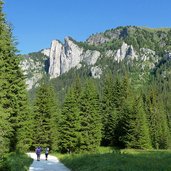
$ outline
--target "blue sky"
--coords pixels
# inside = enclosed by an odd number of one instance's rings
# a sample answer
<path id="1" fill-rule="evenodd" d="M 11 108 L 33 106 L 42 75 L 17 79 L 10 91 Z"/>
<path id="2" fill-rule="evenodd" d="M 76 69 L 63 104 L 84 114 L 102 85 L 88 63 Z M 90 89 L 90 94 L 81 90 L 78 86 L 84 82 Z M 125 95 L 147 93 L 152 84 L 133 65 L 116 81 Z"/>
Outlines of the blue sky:
<path id="1" fill-rule="evenodd" d="M 12 23 L 13 27 L 13 36 L 17 39 L 18 45 L 17 47 L 23 55 L 23 53 L 35 52 L 41 50 L 41 49 L 50 47 L 51 40 L 58 39 L 62 41 L 66 36 L 70 36 L 79 41 L 83 41 L 87 39 L 91 34 L 100 32 L 119 26 L 131 25 L 151 27 L 171 27 L 171 1 L 169 0 L 4 0 L 5 2 L 4 9 L 8 22 Z"/>

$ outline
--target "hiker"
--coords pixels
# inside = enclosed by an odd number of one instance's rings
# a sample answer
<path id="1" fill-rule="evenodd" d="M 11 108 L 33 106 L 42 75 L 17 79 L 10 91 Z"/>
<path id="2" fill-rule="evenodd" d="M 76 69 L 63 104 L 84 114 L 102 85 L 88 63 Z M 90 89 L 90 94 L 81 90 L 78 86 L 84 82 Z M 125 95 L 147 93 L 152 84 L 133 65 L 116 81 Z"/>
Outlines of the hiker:
<path id="1" fill-rule="evenodd" d="M 37 161 L 40 161 L 41 149 L 41 147 L 40 147 L 36 148 Z"/>
<path id="2" fill-rule="evenodd" d="M 47 160 L 49 152 L 49 148 L 47 147 L 46 146 L 45 152 L 45 156 L 46 160 Z"/>

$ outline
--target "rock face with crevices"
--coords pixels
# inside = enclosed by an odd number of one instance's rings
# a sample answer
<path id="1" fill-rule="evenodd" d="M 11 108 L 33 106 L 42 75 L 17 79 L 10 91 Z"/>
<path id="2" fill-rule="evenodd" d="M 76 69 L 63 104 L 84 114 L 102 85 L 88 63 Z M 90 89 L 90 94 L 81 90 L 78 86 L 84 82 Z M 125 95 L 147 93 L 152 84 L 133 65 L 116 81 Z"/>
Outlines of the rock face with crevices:
<path id="1" fill-rule="evenodd" d="M 49 68 L 49 72 L 50 78 L 55 78 L 64 73 L 69 71 L 72 68 L 79 67 L 81 62 L 85 62 L 88 65 L 94 65 L 99 57 L 100 57 L 100 52 L 90 50 L 84 51 L 84 49 L 78 46 L 74 41 L 74 40 L 68 37 L 64 39 L 66 40 L 65 41 L 63 45 L 59 40 L 54 40 L 52 41 L 49 55 L 50 64 Z M 41 52 L 44 53 L 44 50 Z"/>
<path id="2" fill-rule="evenodd" d="M 64 44 L 57 40 L 52 40 L 49 56 L 50 61 L 49 72 L 50 78 L 55 78 L 64 73 L 69 71 L 72 68 L 77 67 L 77 69 L 82 61 L 88 65 L 94 65 L 101 55 L 100 51 L 94 50 L 88 50 L 84 51 L 84 49 L 78 46 L 71 38 L 67 37 L 65 40 Z M 137 58 L 136 52 L 135 51 L 132 45 L 127 45 L 124 41 L 122 45 L 117 51 L 112 51 L 110 50 L 106 52 L 106 56 L 113 56 L 114 60 L 118 61 L 119 62 L 126 58 L 134 59 Z M 41 52 L 44 53 L 46 51 L 44 50 Z"/>
<path id="3" fill-rule="evenodd" d="M 67 37 L 66 39 L 65 37 L 65 42 L 63 46 L 63 49 L 60 56 L 60 62 L 61 60 L 60 65 L 61 67 L 60 68 L 61 72 L 60 73 L 62 74 L 68 71 L 72 68 L 76 67 L 82 60 L 82 58 L 83 48 L 81 48 L 77 45 L 75 44 L 71 38 Z"/>
<path id="4" fill-rule="evenodd" d="M 50 60 L 49 70 L 48 72 L 50 76 L 50 78 L 55 78 L 59 76 L 61 72 L 60 68 L 61 54 L 63 50 L 63 46 L 62 43 L 58 42 L 60 41 L 54 40 L 53 40 L 51 44 L 50 52 L 49 55 L 50 59 L 49 62 Z"/>
<path id="5" fill-rule="evenodd" d="M 134 50 L 132 45 L 129 45 L 124 42 L 123 43 L 120 49 L 117 50 L 114 56 L 114 59 L 119 62 L 126 58 L 128 58 L 132 60 L 136 58 L 137 58 L 136 52 Z"/>

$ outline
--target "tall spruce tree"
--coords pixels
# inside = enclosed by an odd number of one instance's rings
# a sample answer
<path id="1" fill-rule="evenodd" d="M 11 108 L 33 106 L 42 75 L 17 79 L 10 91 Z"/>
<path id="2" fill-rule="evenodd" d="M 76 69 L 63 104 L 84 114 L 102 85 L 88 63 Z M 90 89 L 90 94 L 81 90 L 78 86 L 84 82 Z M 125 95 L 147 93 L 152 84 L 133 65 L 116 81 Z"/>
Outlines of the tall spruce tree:
<path id="1" fill-rule="evenodd" d="M 53 87 L 51 86 L 49 86 L 49 109 L 51 114 L 50 121 L 50 126 L 51 124 L 50 129 L 51 129 L 50 134 L 51 144 L 50 144 L 52 151 L 56 151 L 60 148 L 58 147 L 59 141 L 59 130 L 60 114 L 61 114 L 58 98 L 56 92 L 55 92 Z"/>
<path id="2" fill-rule="evenodd" d="M 127 96 L 126 92 L 127 93 L 126 89 L 127 91 L 127 86 L 128 86 L 125 81 L 124 85 L 122 81 L 122 80 L 118 78 L 117 77 L 114 83 L 114 87 L 113 89 L 114 93 L 113 91 L 114 97 L 113 96 L 114 105 L 115 107 L 118 112 L 121 110 L 122 110 L 122 105 L 123 107 L 125 99 Z"/>
<path id="3" fill-rule="evenodd" d="M 134 97 L 133 102 L 130 103 L 130 98 L 129 100 L 129 104 L 127 104 L 127 111 L 125 114 L 125 123 L 123 126 L 126 132 L 126 133 L 122 138 L 124 142 L 125 146 L 125 147 L 129 148 L 144 149 L 150 149 L 151 147 L 151 142 L 150 137 L 148 124 L 146 115 L 143 109 L 143 104 L 141 98 L 139 97 L 140 98 L 135 98 Z"/>
<path id="4" fill-rule="evenodd" d="M 26 152 L 31 149 L 33 141 L 33 127 L 34 129 L 33 120 L 33 116 L 31 112 L 31 110 L 28 104 L 28 101 L 26 99 L 22 99 L 25 100 L 25 105 L 23 105 L 23 107 L 22 111 L 18 117 L 18 124 L 17 137 L 17 141 L 16 148 L 20 150 L 21 151 Z"/>
<path id="5" fill-rule="evenodd" d="M 102 128 L 102 145 L 112 145 L 114 140 L 114 130 L 116 126 L 116 118 L 117 112 L 114 107 L 114 82 L 111 75 L 109 76 L 107 76 L 105 80 L 104 85 L 103 95 L 101 103 L 101 114 L 103 127 Z"/>
<path id="6" fill-rule="evenodd" d="M 65 99 L 64 104 L 62 108 L 61 114 L 60 125 L 59 123 L 60 129 L 60 134 L 59 147 L 60 151 L 65 153 L 67 152 L 72 153 L 70 152 L 75 152 L 79 151 L 78 147 L 80 136 L 80 132 L 79 134 L 80 129 L 80 125 L 79 108 L 78 100 L 76 97 L 75 90 L 73 87 L 69 89 Z"/>
<path id="7" fill-rule="evenodd" d="M 80 140 L 79 145 L 80 151 L 95 151 L 100 144 L 102 135 L 101 134 L 101 127 L 102 127 L 100 114 L 99 111 L 99 100 L 96 88 L 93 82 L 91 81 L 87 81 L 83 91 L 82 91 L 80 103 L 80 126 L 81 124 L 80 131 Z"/>
<path id="8" fill-rule="evenodd" d="M 120 148 L 125 148 L 125 144 L 123 140 L 123 138 L 126 134 L 127 130 L 125 128 L 125 122 L 129 114 L 130 110 L 129 106 L 130 106 L 128 102 L 130 101 L 131 97 L 130 95 L 129 97 L 129 93 L 131 93 L 131 91 L 129 87 L 128 77 L 124 77 L 122 80 L 118 78 L 116 78 L 114 85 L 114 105 L 115 109 L 117 112 L 116 122 L 116 126 L 114 132 L 114 145 Z"/>
<path id="9" fill-rule="evenodd" d="M 153 88 L 149 90 L 147 95 L 145 99 L 145 105 L 148 119 L 150 131 L 151 141 L 152 139 L 152 144 L 153 148 L 158 149 L 164 149 L 168 148 L 169 144 L 170 134 L 168 126 L 168 122 L 167 120 L 166 113 L 164 110 L 162 101 L 159 101 L 158 97 L 157 99 L 157 90 L 153 84 Z"/>
<path id="10" fill-rule="evenodd" d="M 40 146 L 44 148 L 48 146 L 49 147 L 54 150 L 56 150 L 57 142 L 55 142 L 58 136 L 58 123 L 55 124 L 56 121 L 57 123 L 58 115 L 58 110 L 56 105 L 54 94 L 52 93 L 53 91 L 47 84 L 43 83 L 42 82 L 40 86 L 37 90 L 36 93 L 36 97 L 34 105 L 34 134 L 33 147 Z"/>
<path id="11" fill-rule="evenodd" d="M 3 2 L 1 0 L 0 3 L 0 93 L 0 102 L 3 109 L 3 113 L 7 115 L 8 121 L 7 126 L 8 124 L 11 128 L 10 141 L 10 149 L 14 151 L 17 147 L 18 140 L 18 132 L 19 130 L 20 132 L 24 125 L 19 122 L 23 122 L 19 119 L 24 116 L 27 115 L 27 111 L 25 111 L 27 108 L 27 101 L 26 88 L 25 84 L 24 77 L 19 66 L 20 62 L 19 58 L 14 54 L 16 54 L 16 50 L 14 40 L 12 36 L 12 32 L 11 29 L 7 23 L 5 19 L 4 15 L 2 11 Z"/>

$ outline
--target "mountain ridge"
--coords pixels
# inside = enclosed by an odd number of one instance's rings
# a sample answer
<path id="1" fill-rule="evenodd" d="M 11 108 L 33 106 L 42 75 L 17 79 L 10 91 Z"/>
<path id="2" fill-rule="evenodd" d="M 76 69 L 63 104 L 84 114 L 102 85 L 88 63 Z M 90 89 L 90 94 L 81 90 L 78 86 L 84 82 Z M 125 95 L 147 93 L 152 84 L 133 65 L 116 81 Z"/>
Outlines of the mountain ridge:
<path id="1" fill-rule="evenodd" d="M 114 61 L 119 62 L 123 60 L 132 61 L 140 61 L 141 65 L 141 69 L 148 66 L 148 70 L 155 67 L 158 61 L 160 61 L 164 56 L 170 58 L 171 44 L 171 28 L 148 28 L 133 26 L 123 26 L 113 29 L 107 30 L 103 32 L 92 35 L 84 42 L 78 42 L 70 37 L 66 37 L 63 44 L 60 40 L 53 40 L 50 48 L 47 48 L 40 51 L 43 55 L 47 56 L 46 60 L 49 60 L 49 67 L 47 70 L 50 79 L 59 77 L 61 75 L 68 72 L 73 68 L 79 69 L 85 65 L 89 65 L 91 75 L 95 78 L 100 78 L 100 74 L 101 76 L 105 67 L 96 65 L 97 61 L 104 57 L 106 58 L 110 58 Z M 45 75 L 43 74 L 36 79 L 39 80 Z M 40 64 L 45 69 L 45 62 Z M 22 67 L 24 71 L 25 69 L 26 65 Z M 31 88 L 35 83 L 32 83 Z"/>

